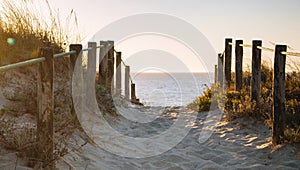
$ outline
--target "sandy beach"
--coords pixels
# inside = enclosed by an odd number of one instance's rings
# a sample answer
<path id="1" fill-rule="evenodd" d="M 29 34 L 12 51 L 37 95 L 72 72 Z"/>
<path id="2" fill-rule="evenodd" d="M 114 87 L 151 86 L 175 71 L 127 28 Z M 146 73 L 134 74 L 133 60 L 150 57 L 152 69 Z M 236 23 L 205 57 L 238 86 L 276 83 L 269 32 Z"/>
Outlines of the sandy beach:
<path id="1" fill-rule="evenodd" d="M 124 157 L 104 150 L 105 147 L 90 143 L 84 144 L 87 142 L 81 138 L 81 134 L 75 132 L 70 142 L 75 147 L 85 144 L 82 148 L 65 156 L 56 163 L 57 169 L 86 169 L 121 170 L 150 169 L 176 170 L 211 169 L 300 169 L 299 150 L 299 145 L 292 146 L 288 144 L 272 147 L 271 140 L 271 129 L 267 127 L 264 123 L 253 119 L 237 119 L 228 123 L 223 119 L 213 125 L 215 129 L 211 136 L 203 143 L 199 143 L 199 136 L 205 123 L 208 112 L 197 113 L 184 107 L 151 107 L 133 106 L 126 108 L 136 114 L 155 114 L 153 118 L 158 115 L 156 119 L 149 123 L 140 123 L 128 120 L 129 119 L 119 115 L 118 119 L 106 115 L 105 121 L 109 122 L 110 126 L 122 134 L 136 138 L 149 138 L 154 134 L 158 134 L 170 128 L 176 121 L 179 115 L 192 116 L 197 116 L 195 121 L 188 133 L 177 145 L 158 155 L 142 158 Z M 29 169 L 21 159 L 17 159 L 17 152 L 10 152 L 1 148 L 0 165 L 0 169 Z M 131 144 L 124 146 L 124 142 L 122 147 L 115 145 L 115 149 L 129 152 Z M 110 140 L 105 144 L 112 144 L 114 140 L 120 140 L 110 135 Z M 165 146 L 163 142 L 156 146 L 168 147 L 168 141 Z M 125 110 L 119 109 L 120 113 Z M 112 147 L 114 145 L 106 145 Z"/>
<path id="2" fill-rule="evenodd" d="M 179 144 L 167 151 L 158 155 L 145 158 L 128 158 L 107 152 L 96 145 L 87 144 L 78 152 L 67 155 L 63 159 L 58 165 L 59 169 L 64 169 L 68 168 L 75 169 L 118 169 L 122 170 L 145 169 L 183 170 L 198 169 L 300 169 L 299 151 L 299 147 L 286 144 L 273 148 L 271 142 L 271 130 L 262 122 L 252 119 L 238 119 L 229 123 L 223 120 L 215 124 L 215 130 L 208 140 L 200 144 L 198 139 L 202 128 L 206 120 L 207 113 L 192 113 L 187 109 L 183 107 L 151 108 L 130 108 L 139 111 L 148 112 L 151 110 L 155 112 L 163 112 L 153 123 L 143 124 L 127 121 L 124 117 L 120 117 L 118 121 L 112 121 L 111 126 L 120 132 L 129 136 L 139 137 L 143 136 L 146 137 L 151 134 L 166 130 L 176 120 L 178 115 L 183 114 L 188 111 L 191 114 L 196 114 L 197 118 L 195 123 L 187 135 Z M 64 164 L 68 161 L 68 165 Z"/>

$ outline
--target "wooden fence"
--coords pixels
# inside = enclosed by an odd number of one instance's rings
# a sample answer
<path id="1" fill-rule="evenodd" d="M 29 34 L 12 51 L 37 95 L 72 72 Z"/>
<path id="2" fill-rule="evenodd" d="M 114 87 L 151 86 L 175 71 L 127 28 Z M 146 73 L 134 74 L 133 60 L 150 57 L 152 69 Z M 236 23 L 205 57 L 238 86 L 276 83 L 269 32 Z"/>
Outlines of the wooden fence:
<path id="1" fill-rule="evenodd" d="M 234 43 L 232 43 L 232 39 L 228 38 L 225 41 L 225 50 L 223 53 L 219 53 L 218 56 L 217 74 L 215 74 L 215 81 L 219 83 L 223 88 L 225 83 L 227 88 L 231 87 L 230 86 L 231 78 L 231 70 L 232 46 L 235 46 L 235 83 L 235 90 L 240 91 L 243 85 L 242 79 L 243 47 L 248 48 L 252 48 L 252 52 L 251 89 L 251 100 L 256 102 L 257 106 L 259 106 L 260 99 L 261 67 L 261 54 L 262 50 L 274 52 L 274 68 L 273 91 L 273 100 L 274 104 L 273 109 L 273 116 L 272 137 L 273 143 L 278 144 L 283 142 L 281 137 L 284 135 L 285 121 L 285 91 L 284 87 L 285 83 L 285 74 L 286 56 L 296 56 L 300 57 L 300 53 L 292 52 L 287 52 L 287 45 L 276 45 L 274 49 L 267 48 L 262 46 L 262 40 L 253 40 L 252 45 L 248 44 L 243 44 L 243 40 L 238 40 Z M 223 75 L 226 75 L 224 80 Z"/>
<path id="2" fill-rule="evenodd" d="M 136 98 L 135 89 L 135 85 L 130 75 L 130 66 L 126 65 L 124 61 L 122 59 L 122 52 L 116 51 L 114 48 L 114 42 L 112 41 L 100 41 L 99 65 L 98 83 L 103 87 L 106 89 L 107 93 L 112 94 L 116 97 L 121 97 L 127 99 L 125 100 L 129 100 L 129 92 L 131 91 L 131 97 L 130 101 L 136 104 L 140 104 L 138 98 Z M 124 86 L 124 95 L 121 94 L 122 90 L 122 65 L 123 65 L 125 69 L 124 78 L 125 81 Z M 114 73 L 115 75 L 115 80 L 114 77 Z M 131 84 L 131 86 L 128 85 Z"/>
<path id="3" fill-rule="evenodd" d="M 97 83 L 104 86 L 107 93 L 115 97 L 121 98 L 121 79 L 121 61 L 125 67 L 125 82 L 124 89 L 125 93 L 124 95 L 126 100 L 129 100 L 129 91 L 131 91 L 131 102 L 135 103 L 139 103 L 139 99 L 136 98 L 135 91 L 135 85 L 132 80 L 130 74 L 130 67 L 123 62 L 121 56 L 121 52 L 117 52 L 114 49 L 114 41 L 101 41 L 99 46 L 96 46 L 96 42 L 88 42 L 88 48 L 82 49 L 82 44 L 71 44 L 69 47 L 70 51 L 64 53 L 54 54 L 52 47 L 39 48 L 38 58 L 37 58 L 0 67 L 0 72 L 2 72 L 24 66 L 39 64 L 38 68 L 37 91 L 38 114 L 36 114 L 37 126 L 37 140 L 39 152 L 37 153 L 41 153 L 37 159 L 42 161 L 42 166 L 53 170 L 55 166 L 54 160 L 53 125 L 54 101 L 54 66 L 55 58 L 66 56 L 69 56 L 70 62 L 70 82 L 72 78 L 76 61 L 79 55 L 82 55 L 82 51 L 88 51 L 88 58 L 87 73 L 92 74 L 97 73 L 93 66 L 96 62 L 96 49 L 100 48 L 99 59 L 99 77 Z M 114 53 L 116 52 L 116 89 L 114 92 L 114 59 L 115 61 Z M 72 104 L 71 114 L 76 114 L 73 105 L 73 99 Z M 70 94 L 72 97 L 72 83 L 71 81 Z M 95 92 L 95 88 L 92 88 L 91 92 Z M 129 85 L 131 82 L 131 89 L 129 89 Z M 93 87 L 94 83 L 91 83 L 91 87 Z"/>

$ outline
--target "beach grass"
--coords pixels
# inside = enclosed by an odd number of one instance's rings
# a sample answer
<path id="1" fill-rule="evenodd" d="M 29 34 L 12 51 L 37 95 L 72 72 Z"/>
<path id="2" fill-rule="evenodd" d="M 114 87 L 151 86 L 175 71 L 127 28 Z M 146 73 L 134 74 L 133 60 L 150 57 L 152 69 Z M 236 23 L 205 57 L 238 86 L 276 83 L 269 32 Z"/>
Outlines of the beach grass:
<path id="1" fill-rule="evenodd" d="M 263 77 L 264 77 L 261 83 L 261 95 L 260 99 L 259 104 L 251 100 L 251 90 L 249 82 L 247 79 L 251 78 L 251 73 L 248 71 L 243 72 L 243 81 L 244 85 L 242 90 L 238 92 L 234 90 L 234 86 L 230 86 L 226 91 L 221 94 L 218 90 L 220 85 L 214 84 L 210 87 L 206 89 L 203 94 L 196 99 L 190 104 L 187 106 L 200 112 L 205 111 L 209 111 L 212 100 L 212 95 L 217 93 L 217 100 L 221 100 L 222 97 L 225 97 L 225 104 L 223 108 L 225 117 L 228 121 L 235 120 L 236 118 L 247 117 L 255 118 L 264 121 L 271 129 L 273 122 L 272 116 L 273 108 L 273 69 L 267 65 L 265 61 L 261 69 Z M 293 143 L 300 143 L 300 73 L 297 64 L 293 63 L 293 67 L 295 71 L 289 72 L 286 75 L 285 87 L 286 101 L 286 123 L 285 134 L 284 138 L 286 142 Z M 234 74 L 232 74 L 232 81 L 234 78 Z M 236 83 L 233 80 L 231 85 Z"/>
<path id="2" fill-rule="evenodd" d="M 32 1 L 16 1 L 4 0 L 1 1 L 0 26 L 0 57 L 1 65 L 8 64 L 32 58 L 36 56 L 37 48 L 45 46 L 53 46 L 55 54 L 56 53 L 64 51 L 70 43 L 77 43 L 81 41 L 81 36 L 78 32 L 78 26 L 76 13 L 72 10 L 63 23 L 59 11 L 51 8 L 51 6 L 47 0 L 43 0 L 38 2 Z"/>
<path id="3" fill-rule="evenodd" d="M 70 44 L 81 43 L 81 35 L 78 30 L 78 25 L 76 13 L 72 10 L 65 20 L 61 18 L 59 11 L 52 8 L 48 0 L 36 1 L 31 1 L 23 0 L 21 1 L 1 0 L 0 19 L 0 65 L 5 65 L 18 62 L 23 61 L 37 57 L 38 48 L 43 47 L 52 47 L 55 53 L 65 52 Z M 42 160 L 37 159 L 42 155 L 37 148 L 35 114 L 37 113 L 36 88 L 36 82 L 37 78 L 35 66 L 28 66 L 12 70 L 0 74 L 3 97 L 11 104 L 4 106 L 0 113 L 0 147 L 8 150 L 16 152 L 18 156 L 27 162 L 27 166 L 38 168 Z M 54 125 L 55 137 L 55 141 L 54 162 L 73 149 L 67 142 L 74 130 L 80 128 L 76 118 L 70 114 L 71 97 L 68 92 L 67 88 L 69 75 L 69 61 L 65 58 L 58 58 L 55 63 L 54 83 L 55 103 Z M 20 124 L 25 115 L 29 115 L 31 122 L 29 125 Z"/>

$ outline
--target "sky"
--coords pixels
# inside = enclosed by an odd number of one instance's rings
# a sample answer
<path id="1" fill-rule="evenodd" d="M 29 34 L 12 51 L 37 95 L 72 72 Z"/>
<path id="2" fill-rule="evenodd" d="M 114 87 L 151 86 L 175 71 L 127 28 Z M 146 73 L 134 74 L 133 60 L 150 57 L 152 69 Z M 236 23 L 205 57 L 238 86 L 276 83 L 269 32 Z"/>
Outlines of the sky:
<path id="1" fill-rule="evenodd" d="M 262 40 L 265 47 L 274 48 L 273 42 L 279 44 L 287 44 L 294 48 L 290 51 L 300 52 L 300 24 L 299 20 L 300 16 L 300 0 L 253 0 L 249 1 L 243 0 L 149 0 L 55 0 L 48 0 L 55 10 L 58 8 L 62 16 L 67 16 L 73 8 L 76 12 L 78 19 L 80 31 L 86 38 L 86 42 L 90 39 L 100 30 L 106 26 L 117 21 L 122 18 L 137 14 L 150 13 L 158 13 L 170 15 L 176 17 L 185 21 L 193 26 L 206 37 L 216 53 L 223 52 L 225 42 L 225 38 L 233 38 L 233 40 L 242 39 L 247 44 L 251 44 L 254 39 Z M 175 45 L 174 49 L 164 48 L 166 44 L 174 44 L 174 40 L 156 35 L 146 35 L 144 36 L 135 36 L 126 39 L 121 43 L 117 44 L 116 49 L 123 52 L 124 60 L 132 55 L 139 53 L 143 50 L 153 49 L 158 50 L 164 51 L 169 50 L 170 55 L 174 55 L 186 65 L 189 67 L 190 71 L 197 72 L 208 70 L 212 71 L 214 63 L 216 65 L 216 58 L 205 68 L 206 63 L 192 56 L 193 54 L 189 56 L 177 55 L 182 54 L 179 47 Z M 245 49 L 245 61 L 249 61 L 251 57 L 250 49 Z M 263 52 L 263 54 L 272 58 L 272 54 Z M 161 49 L 156 48 L 161 45 Z M 141 50 L 131 50 L 138 48 Z M 176 54 L 170 54 L 175 51 Z"/>

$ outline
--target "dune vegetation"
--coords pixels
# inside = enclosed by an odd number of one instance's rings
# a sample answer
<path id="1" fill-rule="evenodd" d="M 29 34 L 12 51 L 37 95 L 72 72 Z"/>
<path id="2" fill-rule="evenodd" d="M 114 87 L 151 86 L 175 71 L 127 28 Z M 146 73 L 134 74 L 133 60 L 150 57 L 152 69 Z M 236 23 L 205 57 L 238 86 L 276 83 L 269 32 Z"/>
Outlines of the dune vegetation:
<path id="1" fill-rule="evenodd" d="M 20 1 L 2 0 L 0 12 L 0 66 L 28 60 L 37 57 L 38 48 L 43 47 L 52 47 L 55 53 L 65 52 L 71 43 L 80 43 L 82 40 L 78 28 L 76 13 L 72 10 L 66 18 L 62 19 L 58 10 L 53 10 L 48 0 L 36 1 Z M 0 147 L 15 152 L 16 152 L 18 157 L 25 160 L 25 166 L 38 167 L 41 160 L 36 159 L 42 154 L 38 152 L 36 138 L 36 125 L 35 116 L 37 112 L 37 69 L 37 65 L 33 65 L 15 69 L 0 73 L 0 87 L 2 92 L 0 100 L 1 107 L 0 114 Z M 74 130 L 78 129 L 78 124 L 75 117 L 70 114 L 71 106 L 71 97 L 69 94 L 69 61 L 63 57 L 55 60 L 54 87 L 54 93 L 55 97 L 54 104 L 55 108 L 54 119 L 55 144 L 54 161 L 58 159 L 73 149 L 67 142 Z"/>
<path id="2" fill-rule="evenodd" d="M 224 113 L 227 120 L 230 121 L 242 117 L 250 117 L 262 120 L 271 128 L 273 122 L 272 118 L 273 106 L 273 69 L 265 64 L 268 62 L 264 62 L 261 69 L 264 79 L 261 83 L 261 91 L 260 104 L 255 103 L 255 101 L 251 101 L 251 94 L 249 81 L 245 81 L 251 77 L 251 73 L 248 71 L 243 71 L 243 86 L 242 91 L 238 92 L 234 90 L 235 78 L 234 74 L 232 74 L 232 86 L 228 88 L 227 92 L 220 94 L 218 90 L 219 88 L 219 84 L 214 84 L 210 87 L 207 87 L 202 96 L 200 96 L 187 106 L 197 110 L 200 112 L 210 110 L 212 99 L 212 95 L 216 94 L 217 101 L 224 97 L 225 98 L 225 102 L 223 107 Z M 293 71 L 287 73 L 286 76 L 285 86 L 286 102 L 286 124 L 285 135 L 284 137 L 286 142 L 295 143 L 300 142 L 300 69 L 298 68 L 296 63 L 293 63 Z"/>

